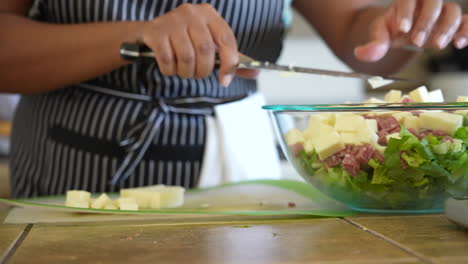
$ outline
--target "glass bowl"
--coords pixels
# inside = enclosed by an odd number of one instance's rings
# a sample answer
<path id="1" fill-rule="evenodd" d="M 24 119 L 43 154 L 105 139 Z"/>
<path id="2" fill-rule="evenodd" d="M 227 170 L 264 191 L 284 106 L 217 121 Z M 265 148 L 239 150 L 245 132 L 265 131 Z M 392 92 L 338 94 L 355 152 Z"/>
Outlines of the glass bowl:
<path id="1" fill-rule="evenodd" d="M 468 196 L 468 103 L 407 103 L 405 104 L 358 104 L 336 105 L 271 105 L 262 107 L 269 111 L 282 149 L 289 162 L 303 178 L 324 193 L 357 211 L 380 213 L 443 213 L 443 205 L 446 198 Z"/>

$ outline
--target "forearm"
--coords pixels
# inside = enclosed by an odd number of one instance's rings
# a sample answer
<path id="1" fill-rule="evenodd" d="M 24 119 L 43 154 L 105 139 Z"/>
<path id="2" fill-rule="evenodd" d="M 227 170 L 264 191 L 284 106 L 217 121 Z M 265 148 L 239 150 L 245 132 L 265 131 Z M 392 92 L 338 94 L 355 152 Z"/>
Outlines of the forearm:
<path id="1" fill-rule="evenodd" d="M 93 24 L 61 25 L 49 24 L 33 21 L 19 16 L 7 14 L 0 14 L 0 22 L 2 29 L 0 33 L 0 92 L 7 92 L 27 94 L 46 92 L 62 88 L 68 85 L 97 77 L 129 63 L 119 57 L 119 48 L 122 42 L 129 41 L 137 41 L 142 22 L 122 22 Z"/>
<path id="2" fill-rule="evenodd" d="M 403 68 L 407 63 L 417 55 L 417 52 L 410 51 L 399 48 L 392 48 L 383 59 L 373 63 L 363 62 L 357 59 L 354 53 L 356 47 L 365 43 L 369 42 L 370 38 L 369 30 L 372 22 L 377 16 L 382 14 L 386 8 L 373 6 L 372 7 L 368 7 L 356 12 L 347 34 L 346 34 L 339 52 L 337 53 L 340 58 L 356 71 L 366 72 L 373 74 L 392 74 L 397 72 Z"/>

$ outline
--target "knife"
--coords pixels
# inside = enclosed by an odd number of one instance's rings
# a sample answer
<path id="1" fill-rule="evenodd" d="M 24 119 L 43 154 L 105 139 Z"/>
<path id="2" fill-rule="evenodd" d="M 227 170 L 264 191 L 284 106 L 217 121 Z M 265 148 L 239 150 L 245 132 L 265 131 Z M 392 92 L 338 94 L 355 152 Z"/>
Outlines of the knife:
<path id="1" fill-rule="evenodd" d="M 421 81 L 395 77 L 391 76 L 379 76 L 355 72 L 346 72 L 311 68 L 305 67 L 281 65 L 272 63 L 265 61 L 259 61 L 244 55 L 240 54 L 238 66 L 239 69 L 250 69 L 269 70 L 294 73 L 301 73 L 330 76 L 339 77 L 357 78 L 365 80 L 369 82 L 373 88 L 379 88 L 394 82 L 407 82 L 424 83 Z M 122 43 L 120 50 L 120 54 L 124 59 L 132 61 L 143 59 L 153 59 L 154 61 L 155 56 L 154 52 L 147 46 L 143 44 L 129 43 Z M 219 60 L 217 60 L 215 64 L 219 65 Z"/>

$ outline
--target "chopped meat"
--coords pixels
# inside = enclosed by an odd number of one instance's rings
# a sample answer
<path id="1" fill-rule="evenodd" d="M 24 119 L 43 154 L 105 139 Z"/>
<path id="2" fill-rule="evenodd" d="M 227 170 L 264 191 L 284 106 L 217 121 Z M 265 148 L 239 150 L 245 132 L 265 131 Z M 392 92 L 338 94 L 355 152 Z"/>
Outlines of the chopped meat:
<path id="1" fill-rule="evenodd" d="M 407 169 L 408 167 L 408 163 L 402 158 L 400 158 L 401 162 L 401 166 L 403 169 Z"/>
<path id="2" fill-rule="evenodd" d="M 377 151 L 375 151 L 373 155 L 373 158 L 378 160 L 382 163 L 384 163 L 385 160 L 384 156 Z"/>
<path id="3" fill-rule="evenodd" d="M 295 144 L 290 146 L 290 150 L 293 154 L 293 155 L 297 157 L 299 154 L 304 148 L 303 144 L 301 143 L 297 143 Z"/>
<path id="4" fill-rule="evenodd" d="M 449 136 L 445 136 L 441 141 L 442 142 L 449 141 L 453 143 L 454 141 L 454 139 L 453 138 Z"/>
<path id="5" fill-rule="evenodd" d="M 373 156 L 375 151 L 376 150 L 369 145 L 365 145 L 361 147 L 360 147 L 356 156 L 356 158 L 362 166 L 363 165 L 367 165 Z"/>
<path id="6" fill-rule="evenodd" d="M 356 158 L 354 157 L 350 154 L 345 154 L 345 156 L 342 162 L 343 169 L 353 176 L 358 176 L 360 171 L 360 165 Z"/>
<path id="7" fill-rule="evenodd" d="M 400 124 L 397 119 L 396 119 L 392 116 L 380 116 L 376 119 L 378 123 L 378 129 L 380 130 L 384 130 L 388 132 L 400 127 Z"/>
<path id="8" fill-rule="evenodd" d="M 379 138 L 378 141 L 379 144 L 385 146 L 387 145 L 387 137 L 389 134 L 390 133 L 384 130 L 380 130 L 378 133 Z"/>
<path id="9" fill-rule="evenodd" d="M 288 207 L 291 208 L 295 208 L 296 206 L 297 205 L 293 202 L 288 202 Z"/>
<path id="10" fill-rule="evenodd" d="M 342 152 L 340 152 L 328 158 L 323 161 L 328 168 L 331 168 L 336 167 L 341 163 L 342 159 Z"/>
<path id="11" fill-rule="evenodd" d="M 422 113 L 421 111 L 411 111 L 411 113 L 414 117 L 415 116 L 419 117 Z"/>
<path id="12" fill-rule="evenodd" d="M 415 101 L 408 97 L 405 97 L 402 101 L 402 103 L 414 103 Z"/>

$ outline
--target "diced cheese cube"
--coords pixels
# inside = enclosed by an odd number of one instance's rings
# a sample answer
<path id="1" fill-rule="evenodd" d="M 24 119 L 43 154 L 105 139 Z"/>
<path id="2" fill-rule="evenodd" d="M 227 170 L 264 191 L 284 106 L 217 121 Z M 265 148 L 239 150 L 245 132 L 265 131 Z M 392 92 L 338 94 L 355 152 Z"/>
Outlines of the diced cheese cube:
<path id="1" fill-rule="evenodd" d="M 463 117 L 460 115 L 442 112 L 426 112 L 420 115 L 421 123 L 421 127 L 424 128 L 434 130 L 440 130 L 445 132 L 451 135 L 458 129 L 463 125 Z"/>
<path id="2" fill-rule="evenodd" d="M 155 203 L 154 204 L 152 208 L 172 208 L 182 206 L 184 202 L 184 196 L 185 190 L 183 187 L 177 186 L 171 186 L 157 185 L 159 186 L 155 186 L 147 187 L 147 189 L 152 191 L 153 192 L 158 192 L 160 195 L 160 201 L 155 201 L 157 200 L 151 201 Z"/>
<path id="3" fill-rule="evenodd" d="M 134 203 L 124 203 L 120 205 L 120 210 L 133 211 L 138 211 L 139 209 L 139 208 L 138 204 Z"/>
<path id="4" fill-rule="evenodd" d="M 458 102 L 468 102 L 468 97 L 466 96 L 458 96 L 457 101 Z"/>
<path id="5" fill-rule="evenodd" d="M 334 128 L 333 127 L 323 123 L 319 123 L 315 128 L 309 127 L 304 133 L 306 141 L 309 140 L 314 144 L 321 136 L 322 135 L 330 133 L 335 132 Z"/>
<path id="6" fill-rule="evenodd" d="M 444 102 L 444 98 L 442 90 L 438 89 L 429 92 L 430 102 L 439 103 L 440 103 Z"/>
<path id="7" fill-rule="evenodd" d="M 367 128 L 363 128 L 357 132 L 359 139 L 362 143 L 367 143 L 372 145 L 373 143 L 377 143 L 379 138 L 377 134 L 373 131 Z"/>
<path id="8" fill-rule="evenodd" d="M 320 159 L 323 160 L 344 149 L 346 147 L 345 146 L 341 140 L 341 138 L 338 133 L 334 132 L 331 133 L 320 135 L 320 140 L 318 140 L 315 144 L 315 148 Z"/>
<path id="9" fill-rule="evenodd" d="M 159 209 L 160 207 L 160 202 L 161 196 L 159 192 L 156 192 L 142 188 L 133 188 L 131 189 L 122 189 L 120 193 L 122 198 L 133 198 L 136 202 L 140 208 L 144 208 Z"/>
<path id="10" fill-rule="evenodd" d="M 408 129 L 412 129 L 419 130 L 421 127 L 421 121 L 419 117 L 415 116 L 411 115 L 413 116 L 407 116 L 403 121 L 403 125 Z"/>
<path id="11" fill-rule="evenodd" d="M 410 98 L 416 102 L 430 102 L 430 98 L 429 93 L 425 85 L 420 87 L 414 90 L 409 93 Z"/>
<path id="12" fill-rule="evenodd" d="M 298 129 L 291 129 L 285 134 L 285 138 L 286 142 L 289 146 L 294 145 L 298 143 L 302 143 L 305 141 L 303 133 Z"/>
<path id="13" fill-rule="evenodd" d="M 135 204 L 137 203 L 135 198 L 124 198 L 122 197 L 116 200 L 117 204 L 119 207 L 123 204 L 131 204 L 135 203 Z"/>
<path id="14" fill-rule="evenodd" d="M 104 206 L 104 209 L 109 210 L 118 210 L 119 208 L 115 205 L 112 203 L 110 204 L 108 204 Z"/>
<path id="15" fill-rule="evenodd" d="M 467 115 L 468 115 L 468 110 L 457 110 L 453 113 L 460 115 L 464 116 Z"/>
<path id="16" fill-rule="evenodd" d="M 398 139 L 402 139 L 401 138 L 399 133 L 392 133 L 394 134 L 390 134 L 386 136 L 387 141 L 388 141 L 392 138 Z"/>
<path id="17" fill-rule="evenodd" d="M 412 117 L 413 115 L 412 113 L 408 112 L 399 112 L 397 113 L 396 113 L 392 115 L 398 122 L 403 123 L 404 121 L 407 117 Z"/>
<path id="18" fill-rule="evenodd" d="M 373 119 L 367 119 L 364 121 L 366 121 L 368 128 L 372 131 L 376 133 L 378 132 L 378 125 L 377 120 Z"/>
<path id="19" fill-rule="evenodd" d="M 346 145 L 357 145 L 361 144 L 360 138 L 356 133 L 342 132 L 344 133 L 340 133 L 341 141 Z"/>
<path id="20" fill-rule="evenodd" d="M 112 203 L 112 200 L 104 193 L 96 199 L 91 202 L 91 208 L 96 209 L 103 209 L 107 204 Z"/>
<path id="21" fill-rule="evenodd" d="M 379 104 L 384 103 L 386 102 L 382 100 L 377 98 L 371 98 L 367 100 L 363 103 L 370 104 Z"/>
<path id="22" fill-rule="evenodd" d="M 312 140 L 310 139 L 309 139 L 305 142 L 304 146 L 304 150 L 306 153 L 310 153 L 310 152 L 314 151 L 314 144 Z"/>
<path id="23" fill-rule="evenodd" d="M 367 125 L 363 116 L 352 114 L 338 114 L 340 115 L 336 115 L 335 125 L 334 127 L 336 131 L 341 132 L 355 132 L 361 129 Z"/>
<path id="24" fill-rule="evenodd" d="M 90 203 L 91 195 L 89 192 L 83 191 L 73 190 L 69 190 L 71 191 L 67 191 L 66 196 L 66 206 L 73 206 L 70 204 L 74 204 L 78 203 L 82 204 L 86 203 L 88 204 L 86 208 L 88 208 Z"/>
<path id="25" fill-rule="evenodd" d="M 388 103 L 397 103 L 401 102 L 402 92 L 399 90 L 390 90 L 385 96 L 385 101 Z"/>

